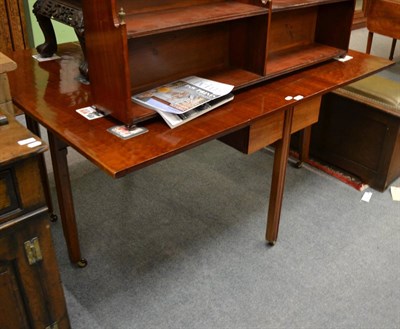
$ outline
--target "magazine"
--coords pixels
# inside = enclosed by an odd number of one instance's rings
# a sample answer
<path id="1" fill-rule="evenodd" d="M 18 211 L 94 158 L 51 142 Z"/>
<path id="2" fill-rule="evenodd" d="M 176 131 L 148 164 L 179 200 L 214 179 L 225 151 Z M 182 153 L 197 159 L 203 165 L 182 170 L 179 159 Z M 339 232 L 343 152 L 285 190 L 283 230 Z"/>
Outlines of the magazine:
<path id="1" fill-rule="evenodd" d="M 207 112 L 233 99 L 232 91 L 234 86 L 194 76 L 190 76 L 153 89 L 136 95 L 132 96 L 133 101 L 146 107 L 158 112 L 167 122 L 171 128 L 193 119 L 198 116 Z"/>
<path id="2" fill-rule="evenodd" d="M 178 114 L 169 112 L 157 111 L 160 115 L 165 121 L 169 126 L 170 128 L 174 128 L 179 126 L 200 116 L 234 99 L 234 94 L 230 93 L 226 95 L 199 106 L 191 110 L 184 113 Z"/>

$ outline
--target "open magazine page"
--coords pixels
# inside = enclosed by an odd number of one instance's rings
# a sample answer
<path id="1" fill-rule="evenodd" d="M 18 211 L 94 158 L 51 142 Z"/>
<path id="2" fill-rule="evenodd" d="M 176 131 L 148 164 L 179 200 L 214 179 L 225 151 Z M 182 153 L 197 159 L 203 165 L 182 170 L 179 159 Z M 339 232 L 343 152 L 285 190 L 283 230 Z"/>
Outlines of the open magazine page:
<path id="1" fill-rule="evenodd" d="M 158 111 L 161 116 L 169 126 L 170 128 L 174 128 L 179 126 L 200 116 L 234 99 L 234 95 L 230 93 L 229 94 L 209 102 L 201 105 L 196 108 L 191 110 L 184 113 L 178 114 L 168 112 Z"/>
<path id="2" fill-rule="evenodd" d="M 193 76 L 178 80 L 142 93 L 132 96 L 132 100 L 137 103 L 159 112 L 166 112 L 180 114 L 190 111 L 202 105 L 226 95 L 232 91 L 234 86 L 194 76 Z"/>

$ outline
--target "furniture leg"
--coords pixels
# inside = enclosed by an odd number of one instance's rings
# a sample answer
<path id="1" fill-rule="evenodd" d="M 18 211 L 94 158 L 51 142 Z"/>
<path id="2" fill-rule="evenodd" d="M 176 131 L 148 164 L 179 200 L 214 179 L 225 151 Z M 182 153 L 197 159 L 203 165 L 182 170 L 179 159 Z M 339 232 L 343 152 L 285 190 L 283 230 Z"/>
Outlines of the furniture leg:
<path id="1" fill-rule="evenodd" d="M 294 165 L 298 168 L 301 168 L 304 162 L 306 162 L 309 158 L 309 151 L 311 135 L 311 126 L 309 126 L 300 131 L 299 148 L 299 161 Z"/>
<path id="2" fill-rule="evenodd" d="M 374 33 L 373 32 L 369 32 L 368 35 L 367 45 L 366 50 L 366 54 L 370 54 L 371 50 L 371 49 L 373 38 Z"/>
<path id="3" fill-rule="evenodd" d="M 60 211 L 60 215 L 62 223 L 64 236 L 66 241 L 69 255 L 71 262 L 76 264 L 80 267 L 85 267 L 87 263 L 86 259 L 82 258 L 79 244 L 79 240 L 72 195 L 71 185 L 67 160 L 67 145 L 60 140 L 49 131 L 48 132 L 48 137 L 53 167 L 55 181 Z"/>
<path id="4" fill-rule="evenodd" d="M 270 245 L 274 245 L 276 242 L 278 234 L 280 218 L 283 196 L 286 173 L 286 169 L 288 160 L 290 144 L 291 129 L 293 117 L 294 107 L 292 107 L 285 111 L 283 134 L 282 138 L 276 142 L 272 178 L 270 195 L 267 224 L 266 239 Z"/>
<path id="5" fill-rule="evenodd" d="M 57 42 L 56 37 L 52 23 L 50 18 L 40 14 L 40 8 L 43 1 L 37 0 L 33 6 L 33 12 L 35 15 L 39 25 L 43 33 L 45 40 L 43 44 L 37 46 L 36 49 L 42 57 L 51 57 L 57 50 Z"/>
<path id="6" fill-rule="evenodd" d="M 392 60 L 393 60 L 395 48 L 396 47 L 397 39 L 393 38 L 391 48 L 389 59 Z"/>
<path id="7" fill-rule="evenodd" d="M 39 163 L 40 169 L 39 167 L 42 182 L 44 189 L 45 197 L 48 209 L 50 216 L 50 220 L 53 222 L 57 220 L 57 216 L 54 212 L 54 210 L 50 190 L 48 178 L 47 169 L 45 161 L 44 154 L 40 154 L 38 157 Z M 27 127 L 30 131 L 39 137 L 41 137 L 39 125 L 37 122 L 27 115 L 25 115 L 25 119 Z"/>

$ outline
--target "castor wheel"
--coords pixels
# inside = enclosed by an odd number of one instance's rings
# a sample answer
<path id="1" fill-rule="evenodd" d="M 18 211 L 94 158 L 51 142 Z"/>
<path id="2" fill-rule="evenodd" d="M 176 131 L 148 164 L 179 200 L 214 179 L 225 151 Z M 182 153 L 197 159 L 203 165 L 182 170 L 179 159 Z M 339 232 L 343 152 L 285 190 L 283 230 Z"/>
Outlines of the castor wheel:
<path id="1" fill-rule="evenodd" d="M 267 241 L 268 245 L 272 247 L 273 246 L 276 244 L 276 241 Z"/>
<path id="2" fill-rule="evenodd" d="M 86 267 L 88 263 L 86 259 L 82 258 L 84 259 L 82 259 L 77 262 L 77 266 L 80 268 L 82 268 Z"/>
<path id="3" fill-rule="evenodd" d="M 52 213 L 51 215 L 50 213 L 50 221 L 52 222 L 56 222 L 58 220 L 58 216 L 57 215 Z"/>
<path id="4" fill-rule="evenodd" d="M 301 161 L 297 161 L 294 165 L 295 168 L 299 169 L 303 167 L 303 163 L 305 162 Z"/>

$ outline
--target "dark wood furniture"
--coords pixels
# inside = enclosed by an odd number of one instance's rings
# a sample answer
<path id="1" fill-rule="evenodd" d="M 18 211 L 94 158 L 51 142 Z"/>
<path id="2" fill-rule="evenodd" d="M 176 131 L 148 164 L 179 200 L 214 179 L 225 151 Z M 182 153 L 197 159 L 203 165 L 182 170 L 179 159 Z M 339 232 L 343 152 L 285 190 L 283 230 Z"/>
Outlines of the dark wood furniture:
<path id="1" fill-rule="evenodd" d="M 55 255 L 53 248 L 49 223 L 47 219 L 47 207 L 39 167 L 39 155 L 48 148 L 43 144 L 30 149 L 27 145 L 20 145 L 16 142 L 32 137 L 39 139 L 16 121 L 12 115 L 7 114 L 9 123 L 0 127 L 0 279 L 0 328 L 33 328 L 37 329 L 50 328 L 70 328 L 66 306 Z M 5 113 L 0 110 L 0 115 Z"/>
<path id="2" fill-rule="evenodd" d="M 354 0 L 274 0 L 270 1 L 250 0 L 216 0 L 140 1 L 121 0 L 117 1 L 103 1 L 89 0 L 82 3 L 85 27 L 86 56 L 90 72 L 91 88 L 94 105 L 100 110 L 111 115 L 128 126 L 154 116 L 153 112 L 131 102 L 131 95 L 189 75 L 196 75 L 231 84 L 238 90 L 281 75 L 343 55 L 347 52 L 354 9 Z"/>
<path id="3" fill-rule="evenodd" d="M 372 45 L 373 37 L 374 33 L 380 34 L 392 38 L 392 44 L 389 57 L 392 61 L 394 55 L 397 39 L 400 39 L 400 0 L 376 0 L 372 1 L 368 1 L 367 8 L 367 18 L 366 22 L 368 31 L 369 31 L 367 44 L 366 53 L 370 53 Z"/>
<path id="4" fill-rule="evenodd" d="M 310 149 L 310 154 L 315 158 L 344 170 L 356 176 L 376 190 L 383 191 L 396 179 L 400 176 L 400 83 L 383 77 L 374 75 L 328 94 L 323 97 L 319 122 L 312 129 Z"/>
<path id="5" fill-rule="evenodd" d="M 315 121 L 315 106 L 307 107 L 300 104 L 317 102 L 320 96 L 334 89 L 380 70 L 392 64 L 389 60 L 354 52 L 350 52 L 354 59 L 345 63 L 332 61 L 248 88 L 237 91 L 233 101 L 190 122 L 172 130 L 160 119 L 149 120 L 141 124 L 150 130 L 145 134 L 127 140 L 123 140 L 109 133 L 107 129 L 119 123 L 110 115 L 90 122 L 76 113 L 76 109 L 93 104 L 93 100 L 90 87 L 79 83 L 76 78 L 79 73 L 79 64 L 82 58 L 79 47 L 75 44 L 67 44 L 60 48 L 59 53 L 63 59 L 43 63 L 39 63 L 32 58 L 32 51 L 15 52 L 12 56 L 18 65 L 18 74 L 14 73 L 10 74 L 14 102 L 34 121 L 40 123 L 47 129 L 60 208 L 62 223 L 71 261 L 78 264 L 82 259 L 77 229 L 67 162 L 67 146 L 71 146 L 114 178 L 119 178 L 129 173 L 214 139 L 228 138 L 241 133 L 250 143 L 249 151 L 255 151 L 275 141 L 275 152 L 270 195 L 266 238 L 268 242 L 273 243 L 277 240 L 290 138 L 293 129 L 301 129 Z M 285 99 L 286 95 L 300 95 L 305 97 L 299 101 Z M 229 142 L 236 147 L 236 142 Z"/>
<path id="6" fill-rule="evenodd" d="M 376 190 L 383 191 L 400 175 L 400 83 L 389 78 L 391 74 L 387 74 L 388 77 L 375 75 L 338 89 L 333 93 L 324 97 L 321 110 L 319 123 L 312 128 L 312 135 L 310 128 L 306 130 L 305 148 L 301 154 L 301 160 L 305 161 L 308 156 L 308 147 L 307 143 L 311 140 L 310 152 L 313 157 L 331 164 L 356 176 Z M 396 43 L 396 39 L 400 38 L 400 0 L 378 0 L 367 2 L 367 27 L 369 31 L 366 52 L 370 54 L 374 32 L 393 38 L 392 46 L 389 57 L 392 60 Z"/>

